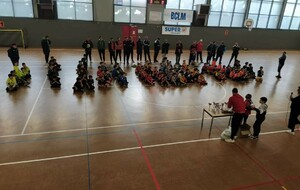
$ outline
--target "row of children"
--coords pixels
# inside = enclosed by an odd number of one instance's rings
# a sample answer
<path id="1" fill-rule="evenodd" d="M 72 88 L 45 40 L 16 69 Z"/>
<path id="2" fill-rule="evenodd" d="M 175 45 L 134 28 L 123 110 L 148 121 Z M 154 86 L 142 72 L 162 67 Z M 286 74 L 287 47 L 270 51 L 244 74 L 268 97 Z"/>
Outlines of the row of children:
<path id="1" fill-rule="evenodd" d="M 156 80 L 156 82 L 162 86 L 166 86 L 167 87 L 171 85 L 174 86 L 183 86 L 187 84 L 188 83 L 197 83 L 201 85 L 207 85 L 207 83 L 204 77 L 204 75 L 199 72 L 198 68 L 191 66 L 193 65 L 188 65 L 185 60 L 183 61 L 182 65 L 178 64 L 172 65 L 170 60 L 169 62 L 166 57 L 165 57 L 160 65 L 160 69 L 156 66 L 152 67 L 151 63 L 147 62 L 143 65 L 139 62 L 136 68 L 135 72 L 139 79 L 145 83 L 149 85 L 154 85 Z"/>
<path id="2" fill-rule="evenodd" d="M 87 58 L 85 53 L 83 57 L 78 63 L 76 71 L 77 75 L 76 81 L 72 88 L 73 88 L 74 93 L 77 92 L 84 92 L 85 90 L 90 91 L 94 91 L 95 87 L 94 84 L 94 80 L 92 76 L 93 75 L 88 75 L 87 66 Z"/>
<path id="3" fill-rule="evenodd" d="M 226 66 L 221 64 L 222 63 L 216 64 L 216 60 L 213 60 L 211 64 L 205 63 L 203 67 L 201 72 L 213 75 L 216 79 L 220 81 L 224 81 L 228 78 L 237 81 L 246 81 L 250 79 L 255 79 L 259 82 L 261 82 L 264 73 L 262 65 L 257 73 L 257 77 L 255 76 L 255 72 L 253 71 L 253 67 L 251 63 L 246 62 L 244 66 L 242 68 L 239 60 L 236 60 L 234 65 L 232 68 L 230 65 Z"/>
<path id="4" fill-rule="evenodd" d="M 50 60 L 48 63 L 48 73 L 47 75 L 50 82 L 51 89 L 52 88 L 60 88 L 61 86 L 59 74 L 59 71 L 61 71 L 61 65 L 57 63 L 57 60 L 52 56 L 51 55 Z"/>
<path id="5" fill-rule="evenodd" d="M 17 90 L 19 86 L 25 86 L 29 87 L 29 85 L 31 82 L 31 76 L 29 67 L 25 64 L 27 63 L 22 63 L 22 66 L 20 70 L 18 64 L 14 64 L 13 69 L 8 75 L 6 82 L 7 88 L 6 86 L 6 91 L 9 92 Z"/>
<path id="6" fill-rule="evenodd" d="M 113 68 L 111 70 L 109 69 L 108 68 L 104 62 L 100 62 L 100 66 L 98 67 L 97 76 L 98 86 L 101 87 L 107 87 L 112 85 L 113 80 L 116 80 L 118 84 L 122 87 L 128 87 L 128 83 L 127 79 L 126 74 L 122 69 L 119 64 L 119 63 L 114 64 Z"/>

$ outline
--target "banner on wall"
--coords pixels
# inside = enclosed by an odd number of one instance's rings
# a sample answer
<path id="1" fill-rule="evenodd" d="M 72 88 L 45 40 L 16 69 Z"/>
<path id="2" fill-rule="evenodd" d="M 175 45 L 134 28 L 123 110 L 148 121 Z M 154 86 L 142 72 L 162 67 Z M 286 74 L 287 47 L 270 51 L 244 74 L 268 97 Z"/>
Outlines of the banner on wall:
<path id="1" fill-rule="evenodd" d="M 166 9 L 165 8 L 164 13 L 163 19 L 164 21 L 179 22 L 188 22 L 192 23 L 193 21 L 193 11 L 185 10 Z"/>
<path id="2" fill-rule="evenodd" d="M 172 26 L 162 26 L 162 35 L 190 35 L 190 27 L 186 27 Z"/>

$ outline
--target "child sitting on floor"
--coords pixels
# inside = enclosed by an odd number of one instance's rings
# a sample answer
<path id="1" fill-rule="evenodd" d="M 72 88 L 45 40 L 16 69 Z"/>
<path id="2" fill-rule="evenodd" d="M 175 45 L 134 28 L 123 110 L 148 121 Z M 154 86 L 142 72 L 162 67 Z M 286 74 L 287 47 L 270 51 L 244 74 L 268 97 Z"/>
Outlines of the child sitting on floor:
<path id="1" fill-rule="evenodd" d="M 263 80 L 262 76 L 264 75 L 263 67 L 261 66 L 257 73 L 256 81 L 258 82 L 262 82 Z"/>
<path id="2" fill-rule="evenodd" d="M 12 74 L 9 74 L 7 79 L 6 82 L 7 87 L 6 90 L 8 92 L 14 91 L 18 89 L 18 87 L 16 79 Z"/>
<path id="3" fill-rule="evenodd" d="M 86 80 L 86 85 L 88 90 L 93 91 L 95 88 L 94 84 L 94 80 L 92 76 L 93 75 L 89 75 L 87 81 Z"/>

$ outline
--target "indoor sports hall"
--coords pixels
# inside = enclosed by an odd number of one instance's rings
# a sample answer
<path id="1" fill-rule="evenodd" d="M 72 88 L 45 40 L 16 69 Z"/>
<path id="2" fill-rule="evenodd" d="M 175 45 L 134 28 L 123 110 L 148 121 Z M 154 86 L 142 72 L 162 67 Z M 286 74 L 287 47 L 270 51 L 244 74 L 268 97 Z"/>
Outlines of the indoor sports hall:
<path id="1" fill-rule="evenodd" d="M 166 1 L 138 0 L 109 1 L 87 0 L 27 1 L 7 0 L 0 2 L 0 47 L 0 190 L 7 190 L 52 190 L 56 189 L 71 190 L 121 190 L 125 189 L 152 190 L 293 190 L 299 189 L 300 177 L 299 148 L 300 144 L 299 125 L 296 125 L 295 134 L 286 133 L 290 112 L 290 96 L 296 97 L 300 82 L 299 68 L 300 52 L 300 0 L 170 0 Z M 229 79 L 219 82 L 213 75 L 203 74 L 208 85 L 201 85 L 194 83 L 178 86 L 162 86 L 157 82 L 152 85 L 145 84 L 135 73 L 137 63 L 135 46 L 133 56 L 134 62 L 124 63 L 122 52 L 120 67 L 126 74 L 129 87 L 121 87 L 115 79 L 108 87 L 98 86 L 96 79 L 100 59 L 97 48 L 98 37 L 102 36 L 106 43 L 105 64 L 109 70 L 113 69 L 107 44 L 111 38 L 123 38 L 127 35 L 149 39 L 151 60 L 154 54 L 154 41 L 159 37 L 161 45 L 166 38 L 170 44 L 167 58 L 174 67 L 176 61 L 175 44 L 180 40 L 184 46 L 180 62 L 189 60 L 191 43 L 203 39 L 203 62 L 206 62 L 208 42 L 215 41 L 219 45 L 223 40 L 226 46 L 221 65 L 228 65 L 232 51 L 232 46 L 237 42 L 240 47 L 238 58 L 242 67 L 245 62 L 252 63 L 255 74 L 262 65 L 264 72 L 262 83 L 253 79 L 240 81 Z M 220 138 L 221 133 L 229 126 L 230 116 L 214 118 L 203 112 L 210 109 L 213 102 L 220 103 L 228 102 L 233 88 L 237 88 L 241 96 L 252 94 L 253 105 L 258 108 L 260 97 L 267 97 L 268 108 L 265 120 L 262 124 L 260 136 L 255 140 L 245 137 L 238 137 L 234 143 L 228 143 Z M 7 76 L 14 69 L 7 51 L 12 42 L 17 44 L 20 58 L 19 68 L 23 62 L 30 68 L 31 83 L 12 92 L 5 91 Z M 87 61 L 87 73 L 95 79 L 95 91 L 74 92 L 72 88 L 78 77 L 76 71 L 78 63 L 85 52 L 81 44 L 87 39 L 91 39 L 94 44 L 91 55 L 92 61 Z M 51 40 L 50 53 L 62 67 L 59 75 L 61 88 L 51 88 L 48 75 L 48 66 L 40 42 L 45 35 Z M 278 60 L 286 51 L 286 60 L 281 72 L 281 78 L 277 77 Z M 169 21 L 164 14 L 169 11 L 179 14 L 176 21 Z M 163 57 L 160 50 L 157 62 L 152 62 L 151 66 L 160 68 Z M 256 119 L 254 110 L 246 122 L 252 127 Z M 164 27 L 173 27 L 176 33 L 163 33 Z M 204 64 L 196 60 L 193 67 L 201 70 Z M 191 21 L 182 22 L 177 19 L 188 19 L 192 15 Z M 145 63 L 143 55 L 141 64 Z M 247 18 L 251 25 L 247 25 Z"/>

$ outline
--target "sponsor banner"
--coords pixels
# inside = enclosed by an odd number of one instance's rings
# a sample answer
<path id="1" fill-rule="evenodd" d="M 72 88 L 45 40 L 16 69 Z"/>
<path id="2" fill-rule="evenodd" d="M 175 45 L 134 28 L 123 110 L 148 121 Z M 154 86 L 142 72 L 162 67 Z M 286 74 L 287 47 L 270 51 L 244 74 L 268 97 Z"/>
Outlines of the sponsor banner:
<path id="1" fill-rule="evenodd" d="M 190 35 L 190 27 L 186 27 L 172 26 L 162 26 L 162 35 Z"/>
<path id="2" fill-rule="evenodd" d="M 164 13 L 163 19 L 164 21 L 179 22 L 190 22 L 190 24 L 193 20 L 193 11 L 185 10 L 166 9 L 165 8 Z"/>

